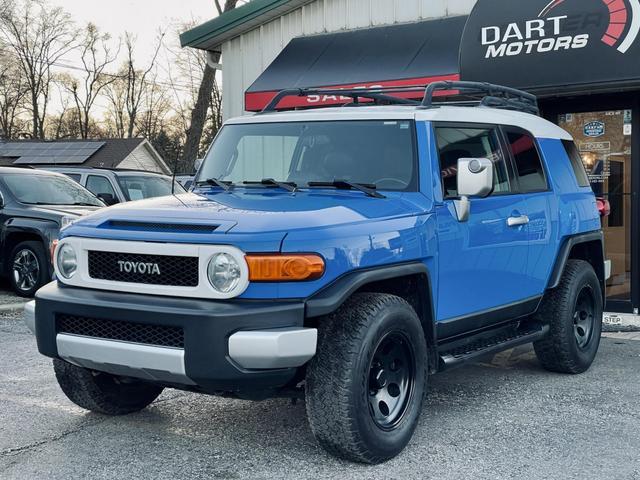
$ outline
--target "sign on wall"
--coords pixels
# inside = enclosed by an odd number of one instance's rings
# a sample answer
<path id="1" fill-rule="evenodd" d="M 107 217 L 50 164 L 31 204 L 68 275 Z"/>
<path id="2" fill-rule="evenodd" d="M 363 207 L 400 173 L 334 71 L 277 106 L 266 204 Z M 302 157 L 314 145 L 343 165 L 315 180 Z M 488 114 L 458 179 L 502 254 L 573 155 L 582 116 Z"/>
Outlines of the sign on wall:
<path id="1" fill-rule="evenodd" d="M 596 138 L 604 135 L 606 131 L 606 127 L 604 122 L 598 121 L 590 121 L 592 122 L 585 123 L 583 132 L 586 137 Z"/>
<path id="2" fill-rule="evenodd" d="M 464 33 L 461 48 L 461 76 L 463 80 L 487 81 L 535 90 L 553 90 L 570 89 L 577 85 L 605 85 L 609 87 L 640 79 L 640 0 L 530 0 L 524 1 L 502 0 L 479 0 L 469 18 Z"/>

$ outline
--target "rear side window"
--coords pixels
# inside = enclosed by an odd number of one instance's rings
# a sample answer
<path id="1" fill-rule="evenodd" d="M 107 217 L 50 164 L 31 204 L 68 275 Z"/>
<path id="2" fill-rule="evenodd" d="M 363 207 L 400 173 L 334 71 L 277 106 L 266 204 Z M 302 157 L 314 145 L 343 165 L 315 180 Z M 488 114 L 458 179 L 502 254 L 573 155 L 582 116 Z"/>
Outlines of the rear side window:
<path id="1" fill-rule="evenodd" d="M 573 141 L 567 140 L 563 140 L 562 142 L 571 162 L 572 167 L 579 186 L 582 187 L 589 187 L 590 185 L 589 179 L 587 174 L 580 154 L 578 149 Z"/>
<path id="2" fill-rule="evenodd" d="M 543 166 L 534 138 L 526 132 L 518 130 L 506 129 L 505 132 L 509 148 L 514 158 L 520 187 L 520 190 L 524 193 L 540 191 L 544 191 L 548 189 L 548 185 L 546 180 Z"/>
<path id="3" fill-rule="evenodd" d="M 103 194 L 107 194 L 111 195 L 116 199 L 116 195 L 110 181 L 104 176 L 90 175 L 88 178 L 86 188 L 96 195 Z"/>
<path id="4" fill-rule="evenodd" d="M 436 133 L 444 197 L 448 199 L 458 197 L 457 186 L 457 163 L 460 158 L 486 158 L 494 162 L 494 187 L 493 194 L 509 193 L 511 189 L 505 160 L 495 128 L 447 127 L 436 127 Z"/>

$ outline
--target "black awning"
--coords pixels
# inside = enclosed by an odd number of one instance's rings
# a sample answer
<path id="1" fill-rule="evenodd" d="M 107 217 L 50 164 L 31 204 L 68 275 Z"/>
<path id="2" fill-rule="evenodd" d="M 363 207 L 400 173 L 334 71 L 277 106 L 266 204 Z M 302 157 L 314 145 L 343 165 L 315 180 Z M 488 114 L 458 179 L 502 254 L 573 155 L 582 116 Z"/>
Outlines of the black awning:
<path id="1" fill-rule="evenodd" d="M 297 38 L 293 39 L 247 91 L 245 97 L 245 109 L 249 111 L 260 111 L 280 90 L 292 88 L 347 88 L 383 86 L 399 86 L 424 84 L 437 80 L 457 80 L 459 69 L 458 61 L 461 37 L 467 18 L 463 16 L 415 23 L 365 29 L 354 31 Z M 338 102 L 337 98 L 293 97 L 283 101 L 280 106 L 284 108 L 330 104 Z"/>

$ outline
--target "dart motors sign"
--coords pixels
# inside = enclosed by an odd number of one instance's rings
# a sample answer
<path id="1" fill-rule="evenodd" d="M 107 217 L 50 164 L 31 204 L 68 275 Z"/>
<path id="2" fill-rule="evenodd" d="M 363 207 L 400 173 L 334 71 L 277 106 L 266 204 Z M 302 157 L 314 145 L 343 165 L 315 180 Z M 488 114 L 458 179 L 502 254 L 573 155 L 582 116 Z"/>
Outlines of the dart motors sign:
<path id="1" fill-rule="evenodd" d="M 463 80 L 487 81 L 534 90 L 562 90 L 582 85 L 611 87 L 640 80 L 640 0 L 478 0 L 465 28 L 461 49 L 461 76 Z"/>

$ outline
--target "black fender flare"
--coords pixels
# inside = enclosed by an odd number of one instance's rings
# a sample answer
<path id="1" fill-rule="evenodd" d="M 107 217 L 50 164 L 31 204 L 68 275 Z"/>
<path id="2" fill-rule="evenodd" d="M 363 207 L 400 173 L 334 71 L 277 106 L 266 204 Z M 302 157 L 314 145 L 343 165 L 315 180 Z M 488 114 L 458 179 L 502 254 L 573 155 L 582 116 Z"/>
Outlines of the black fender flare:
<path id="1" fill-rule="evenodd" d="M 305 300 L 305 318 L 311 318 L 320 317 L 334 312 L 354 293 L 364 286 L 376 282 L 414 275 L 423 275 L 425 283 L 421 301 L 426 302 L 427 311 L 423 312 L 425 318 L 421 319 L 429 345 L 429 360 L 431 372 L 435 372 L 438 364 L 437 357 L 437 326 L 434 308 L 434 302 L 431 276 L 429 270 L 425 264 L 419 261 L 406 263 L 387 265 L 365 269 L 351 271 L 339 277 L 331 283 Z"/>
<path id="2" fill-rule="evenodd" d="M 577 245 L 595 241 L 600 243 L 601 247 L 601 252 L 603 263 L 600 271 L 596 267 L 596 273 L 600 280 L 603 297 L 606 298 L 605 289 L 604 266 L 605 255 L 604 250 L 604 234 L 602 230 L 598 230 L 590 232 L 574 235 L 566 238 L 560 248 L 548 284 L 547 289 L 551 289 L 556 288 L 559 284 L 566 264 L 569 259 L 570 254 L 573 248 Z"/>

